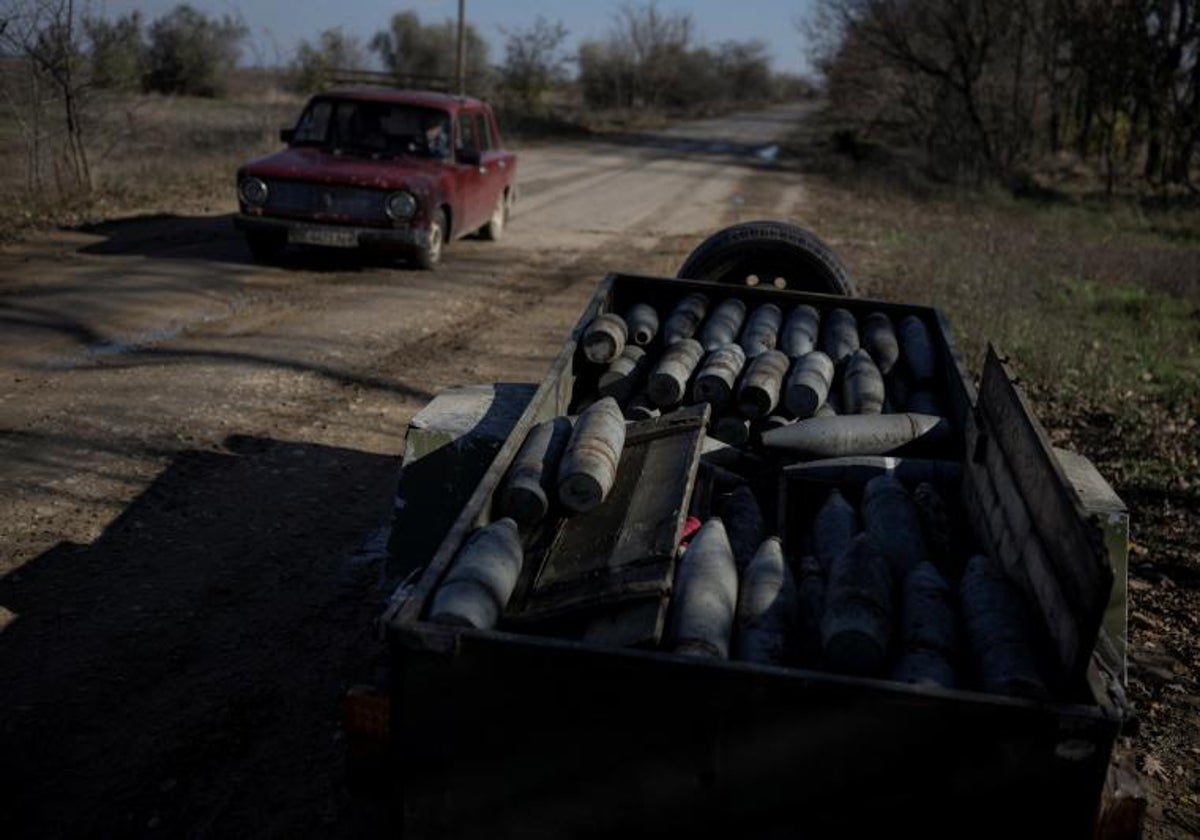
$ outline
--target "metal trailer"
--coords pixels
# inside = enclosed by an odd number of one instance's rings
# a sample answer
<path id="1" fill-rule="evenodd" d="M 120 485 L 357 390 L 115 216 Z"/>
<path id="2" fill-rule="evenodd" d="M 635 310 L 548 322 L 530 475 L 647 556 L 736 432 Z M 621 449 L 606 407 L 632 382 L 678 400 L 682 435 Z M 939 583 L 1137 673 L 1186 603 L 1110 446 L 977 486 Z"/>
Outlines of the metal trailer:
<path id="1" fill-rule="evenodd" d="M 650 831 L 709 836 L 827 836 L 906 829 L 924 836 L 1092 836 L 1115 741 L 1132 717 L 1123 694 L 1127 517 L 1118 498 L 1083 458 L 1053 448 L 999 352 L 989 347 L 978 392 L 968 375 L 940 312 L 933 308 L 777 288 L 612 274 L 603 282 L 510 431 L 487 455 L 485 470 L 438 546 L 394 593 L 381 623 L 390 649 L 391 682 L 376 723 L 390 734 L 387 772 L 407 833 L 416 837 L 630 836 Z M 799 303 L 922 319 L 934 340 L 938 364 L 937 390 L 953 432 L 932 456 L 958 464 L 942 488 L 962 502 L 978 549 L 999 560 L 1033 607 L 1039 649 L 1056 676 L 1052 700 L 1033 700 L 808 670 L 681 656 L 650 645 L 619 647 L 527 629 L 517 621 L 482 631 L 427 622 L 430 599 L 469 533 L 492 519 L 494 496 L 528 431 L 541 421 L 578 410 L 594 388 L 595 372 L 578 348 L 584 330 L 596 315 L 644 302 L 665 310 L 691 291 L 789 308 Z M 636 447 L 625 450 L 618 474 L 627 485 L 592 532 L 594 552 L 615 554 L 612 535 L 638 514 L 631 497 L 667 499 L 666 521 L 646 550 L 672 563 L 684 515 L 706 490 L 694 417 L 675 430 L 673 457 L 650 469 Z M 811 511 L 812 479 L 788 468 L 758 477 L 770 529 L 795 544 L 795 519 Z M 538 562 L 525 562 L 524 592 L 566 526 L 560 519 L 542 537 Z M 649 612 L 651 625 L 662 620 L 669 593 Z M 399 533 L 392 546 L 402 556 L 407 542 Z"/>

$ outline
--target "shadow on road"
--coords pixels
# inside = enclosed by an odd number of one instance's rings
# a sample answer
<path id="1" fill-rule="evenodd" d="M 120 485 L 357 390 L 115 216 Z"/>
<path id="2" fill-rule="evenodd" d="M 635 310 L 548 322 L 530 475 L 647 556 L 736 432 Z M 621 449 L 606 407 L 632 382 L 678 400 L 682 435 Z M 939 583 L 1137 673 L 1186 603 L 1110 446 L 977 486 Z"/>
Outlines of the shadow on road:
<path id="1" fill-rule="evenodd" d="M 141 215 L 80 226 L 77 231 L 102 236 L 104 240 L 79 248 L 80 253 L 104 256 L 136 255 L 161 259 L 200 260 L 253 267 L 261 267 L 253 258 L 241 233 L 234 227 L 234 213 L 213 216 L 184 216 L 173 214 Z M 291 246 L 271 267 L 310 272 L 337 272 L 375 270 L 382 268 L 411 268 L 404 258 L 398 255 L 368 250 Z"/>
<path id="2" fill-rule="evenodd" d="M 181 454 L 92 545 L 61 544 L 0 580 L 0 601 L 7 624 L 0 623 L 0 807 L 7 837 L 106 836 L 372 836 L 384 830 L 387 819 L 380 807 L 348 791 L 339 701 L 349 684 L 372 678 L 382 652 L 370 629 L 385 596 L 382 524 L 388 521 L 398 470 L 397 458 L 345 449 L 237 436 L 226 441 L 227 453 L 192 451 Z"/>

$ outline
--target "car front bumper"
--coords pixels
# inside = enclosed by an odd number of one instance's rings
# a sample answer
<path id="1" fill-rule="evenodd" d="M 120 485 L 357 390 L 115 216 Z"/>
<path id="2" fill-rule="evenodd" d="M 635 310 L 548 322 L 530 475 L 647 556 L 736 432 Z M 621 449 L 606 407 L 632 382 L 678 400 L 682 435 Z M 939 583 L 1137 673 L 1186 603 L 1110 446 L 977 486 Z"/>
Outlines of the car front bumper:
<path id="1" fill-rule="evenodd" d="M 255 216 L 239 213 L 234 218 L 235 227 L 248 233 L 271 233 L 285 236 L 290 244 L 304 244 L 331 247 L 355 247 L 362 246 L 391 248 L 409 251 L 420 250 L 428 247 L 428 231 L 414 227 L 389 229 L 336 224 L 324 224 L 297 220 Z"/>

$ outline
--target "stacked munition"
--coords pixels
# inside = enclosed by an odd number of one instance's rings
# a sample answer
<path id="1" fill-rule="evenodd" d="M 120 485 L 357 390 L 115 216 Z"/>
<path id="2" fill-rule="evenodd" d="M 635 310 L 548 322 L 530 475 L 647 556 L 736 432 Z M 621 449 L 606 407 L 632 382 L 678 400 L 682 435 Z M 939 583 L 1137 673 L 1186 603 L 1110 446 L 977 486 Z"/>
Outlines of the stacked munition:
<path id="1" fill-rule="evenodd" d="M 810 458 L 868 455 L 886 455 L 918 441 L 931 445 L 943 442 L 948 437 L 950 429 L 946 419 L 937 416 L 904 413 L 900 414 L 855 415 L 811 417 L 765 433 L 762 438 L 764 446 L 795 452 Z"/>
<path id="2" fill-rule="evenodd" d="M 733 447 L 742 447 L 749 443 L 751 435 L 750 421 L 738 415 L 730 414 L 724 414 L 714 418 L 711 424 L 711 433 L 714 438 Z"/>
<path id="3" fill-rule="evenodd" d="M 651 400 L 657 405 L 665 408 L 679 403 L 685 395 L 688 383 L 704 352 L 700 343 L 690 338 L 682 338 L 667 347 L 649 380 L 648 391 Z"/>
<path id="4" fill-rule="evenodd" d="M 893 673 L 893 679 L 904 682 L 939 685 L 948 689 L 957 685 L 953 664 L 957 656 L 956 629 L 952 590 L 932 564 L 923 561 L 915 567 L 905 580 L 902 589 L 900 624 L 902 651 Z"/>
<path id="5" fill-rule="evenodd" d="M 909 372 L 916 383 L 923 383 L 933 380 L 936 368 L 932 339 L 923 321 L 915 315 L 906 317 L 899 323 L 899 339 Z"/>
<path id="6" fill-rule="evenodd" d="M 785 405 L 790 412 L 800 419 L 811 417 L 825 404 L 834 376 L 834 365 L 831 359 L 821 351 L 813 351 L 802 357 L 795 364 L 787 382 L 785 394 Z"/>
<path id="7" fill-rule="evenodd" d="M 430 608 L 429 621 L 484 630 L 494 627 L 516 584 L 523 562 L 523 549 L 516 522 L 506 517 L 475 531 L 459 552 L 445 578 L 436 591 Z"/>
<path id="8" fill-rule="evenodd" d="M 845 309 L 837 308 L 826 314 L 821 323 L 821 350 L 836 363 L 858 350 L 860 345 L 857 324 L 853 315 Z"/>
<path id="9" fill-rule="evenodd" d="M 802 358 L 816 349 L 819 335 L 820 317 L 816 309 L 810 305 L 800 304 L 792 311 L 783 328 L 780 344 L 780 349 L 792 359 Z"/>
<path id="10" fill-rule="evenodd" d="M 603 502 L 613 485 L 625 440 L 625 423 L 620 407 L 612 397 L 605 397 L 592 405 L 579 416 L 560 462 L 558 473 L 558 497 L 563 506 L 572 511 L 585 512 L 594 508 Z"/>
<path id="11" fill-rule="evenodd" d="M 753 358 L 775 348 L 782 319 L 782 313 L 776 305 L 767 303 L 759 306 L 752 312 L 747 320 L 740 339 L 740 343 L 745 351 L 748 358 Z"/>
<path id="12" fill-rule="evenodd" d="M 856 511 L 845 499 L 839 490 L 835 488 L 830 491 L 826 501 L 818 511 L 814 523 L 813 534 L 814 550 L 823 574 L 828 575 L 835 560 L 847 551 L 859 531 L 858 516 Z"/>
<path id="13" fill-rule="evenodd" d="M 843 375 L 842 403 L 848 413 L 869 415 L 881 413 L 885 395 L 883 378 L 867 350 L 859 349 L 846 359 Z"/>
<path id="14" fill-rule="evenodd" d="M 864 533 L 857 536 L 846 551 L 833 562 L 828 581 L 825 609 L 821 624 L 822 649 L 824 662 L 835 671 L 862 676 L 878 675 L 884 667 L 891 642 L 893 610 L 892 597 L 892 581 L 887 562 L 880 553 L 869 535 Z"/>
<path id="15" fill-rule="evenodd" d="M 742 484 L 733 490 L 721 508 L 721 517 L 733 554 L 735 562 L 739 570 L 745 568 L 764 539 L 765 524 L 764 519 L 756 498 L 749 486 Z"/>
<path id="16" fill-rule="evenodd" d="M 740 345 L 730 343 L 709 354 L 697 375 L 693 391 L 696 402 L 707 402 L 715 407 L 723 407 L 729 402 L 736 382 L 746 361 L 745 353 Z"/>
<path id="17" fill-rule="evenodd" d="M 582 341 L 584 353 L 588 360 L 597 364 L 607 364 L 621 354 L 628 336 L 628 329 L 625 321 L 619 315 L 610 312 L 601 314 L 592 320 L 585 332 Z"/>
<path id="18" fill-rule="evenodd" d="M 693 537 L 680 561 L 676 578 L 669 637 L 673 651 L 692 655 L 728 658 L 738 596 L 738 574 L 733 555 L 722 521 L 715 517 L 709 519 Z"/>
<path id="19" fill-rule="evenodd" d="M 742 327 L 746 314 L 746 306 L 741 300 L 731 298 L 723 301 L 717 306 L 704 325 L 699 340 L 708 353 L 734 343 Z"/>
<path id="20" fill-rule="evenodd" d="M 659 325 L 658 314 L 654 308 L 644 303 L 639 303 L 634 305 L 627 311 L 625 319 L 630 337 L 635 345 L 644 347 L 652 342 L 658 331 Z"/>
<path id="21" fill-rule="evenodd" d="M 653 419 L 660 415 L 660 410 L 652 401 L 647 392 L 643 391 L 634 396 L 625 406 L 624 415 L 627 420 L 635 422 Z"/>
<path id="22" fill-rule="evenodd" d="M 695 334 L 707 312 L 709 304 L 708 298 L 700 293 L 693 293 L 681 300 L 670 314 L 663 329 L 664 343 L 671 345 L 679 341 L 692 338 Z"/>
<path id="23" fill-rule="evenodd" d="M 649 360 L 648 353 L 634 343 L 625 346 L 622 352 L 599 377 L 597 391 L 602 396 L 610 396 L 622 403 L 627 401 L 633 394 L 639 384 Z"/>
<path id="24" fill-rule="evenodd" d="M 886 314 L 874 312 L 868 315 L 863 327 L 862 343 L 877 367 L 880 373 L 886 376 L 898 361 L 900 352 L 897 336 L 890 320 Z"/>
<path id="25" fill-rule="evenodd" d="M 790 569 L 785 561 L 780 538 L 772 536 L 763 541 L 743 572 L 738 591 L 736 659 L 764 664 L 779 664 L 784 661 L 786 641 L 793 634 L 796 622 L 796 592 Z"/>
<path id="26" fill-rule="evenodd" d="M 999 568 L 987 557 L 978 554 L 967 562 L 959 587 L 959 597 L 967 639 L 976 675 L 985 691 L 1040 700 L 1047 695 L 1046 687 L 1039 673 L 1029 633 L 1029 620 L 1021 593 Z"/>
<path id="27" fill-rule="evenodd" d="M 523 529 L 527 530 L 537 525 L 547 515 L 554 492 L 554 482 L 562 455 L 572 432 L 571 418 L 559 416 L 543 422 L 530 431 L 509 470 L 506 482 L 499 495 L 499 514 L 511 518 Z"/>
<path id="28" fill-rule="evenodd" d="M 883 555 L 889 560 L 894 578 L 901 582 L 919 564 L 927 559 L 928 555 L 917 509 L 904 485 L 892 475 L 884 474 L 868 481 L 863 491 L 862 514 L 865 529 L 872 537 Z"/>
<path id="29" fill-rule="evenodd" d="M 789 365 L 789 358 L 783 353 L 776 350 L 766 350 L 753 358 L 747 367 L 738 392 L 738 406 L 743 416 L 753 419 L 761 418 L 770 414 L 779 403 L 780 390 Z"/>

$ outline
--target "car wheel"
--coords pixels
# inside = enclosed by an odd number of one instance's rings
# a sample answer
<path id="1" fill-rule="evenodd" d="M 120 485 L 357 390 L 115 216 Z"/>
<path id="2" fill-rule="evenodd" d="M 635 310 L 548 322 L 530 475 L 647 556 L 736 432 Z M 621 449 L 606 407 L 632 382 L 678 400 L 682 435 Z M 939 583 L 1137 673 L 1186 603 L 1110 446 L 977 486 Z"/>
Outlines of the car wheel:
<path id="1" fill-rule="evenodd" d="M 416 263 L 419 268 L 426 270 L 434 268 L 440 261 L 445 242 L 447 225 L 444 211 L 439 209 L 435 214 L 429 229 L 426 245 L 417 252 Z"/>
<path id="2" fill-rule="evenodd" d="M 286 235 L 276 232 L 262 231 L 246 232 L 245 238 L 250 251 L 255 261 L 262 263 L 272 263 L 278 260 L 287 244 Z"/>
<path id="3" fill-rule="evenodd" d="M 778 288 L 850 296 L 855 294 L 849 272 L 832 250 L 811 232 L 787 223 L 775 221 L 752 221 L 731 226 L 711 235 L 692 251 L 677 273 L 677 277 L 744 285 L 768 284 Z"/>
<path id="4" fill-rule="evenodd" d="M 500 240 L 507 222 L 509 213 L 509 206 L 506 194 L 502 193 L 498 198 L 489 221 L 479 230 L 484 239 L 491 241 L 496 241 Z"/>

